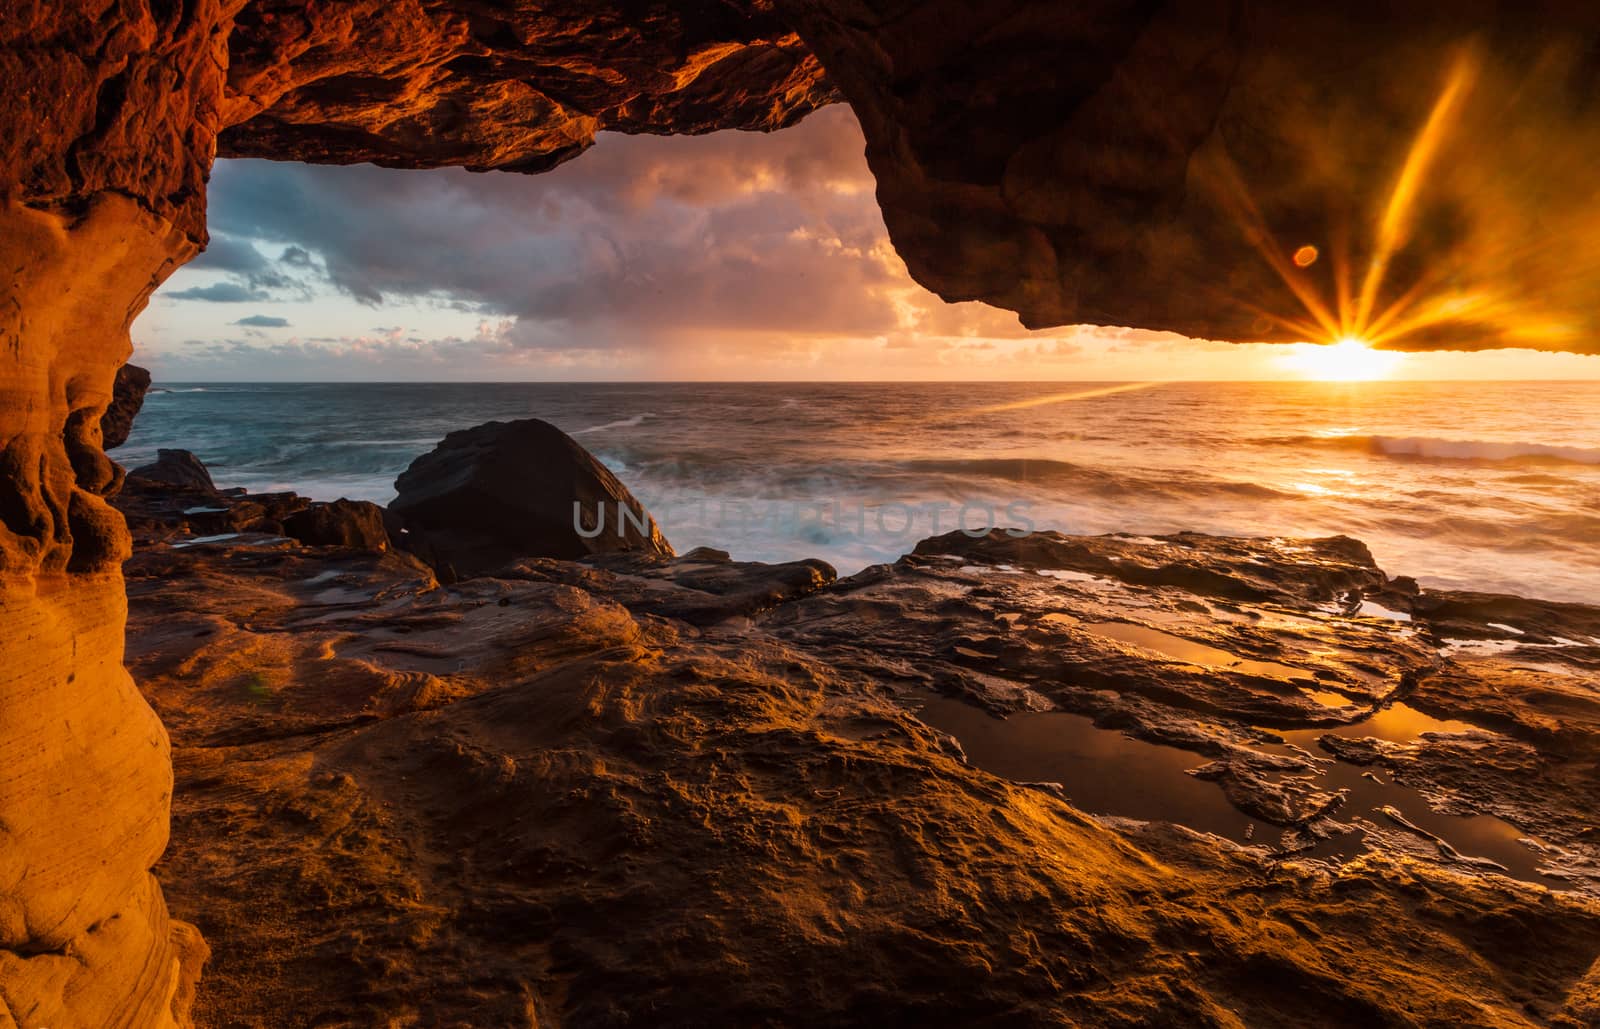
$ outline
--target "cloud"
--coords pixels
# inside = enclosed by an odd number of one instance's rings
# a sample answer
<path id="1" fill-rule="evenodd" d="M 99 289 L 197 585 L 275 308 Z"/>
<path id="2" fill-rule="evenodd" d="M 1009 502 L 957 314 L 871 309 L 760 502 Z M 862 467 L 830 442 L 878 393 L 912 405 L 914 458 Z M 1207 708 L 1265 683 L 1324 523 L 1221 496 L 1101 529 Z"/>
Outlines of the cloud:
<path id="1" fill-rule="evenodd" d="M 262 315 L 257 314 L 243 318 L 229 324 L 240 326 L 263 328 L 288 328 L 290 324 L 286 318 Z"/>
<path id="2" fill-rule="evenodd" d="M 303 277 L 284 270 L 286 266 L 302 267 L 286 252 L 276 260 L 261 252 L 253 239 L 214 232 L 206 250 L 181 271 L 178 281 L 189 281 L 198 274 L 209 273 L 221 276 L 217 281 L 161 292 L 164 299 L 235 303 L 304 297 L 309 295 L 310 285 Z"/>
<path id="3" fill-rule="evenodd" d="M 252 288 L 234 281 L 223 281 L 204 286 L 196 286 L 174 292 L 165 292 L 161 295 L 166 299 L 185 301 L 200 301 L 216 303 L 233 303 L 258 302 L 272 299 L 270 294 L 262 290 Z"/>
<path id="4" fill-rule="evenodd" d="M 587 348 L 632 350 L 683 342 L 710 332 L 743 332 L 777 336 L 878 338 L 900 333 L 973 336 L 1022 333 L 1013 315 L 971 305 L 947 306 L 912 283 L 887 239 L 853 113 L 843 106 L 823 110 L 792 129 L 772 135 L 726 132 L 700 137 L 606 136 L 580 160 L 537 177 L 457 170 L 399 171 L 368 166 L 318 167 L 262 161 L 218 161 L 210 191 L 211 227 L 227 244 L 210 268 L 260 278 L 259 257 L 276 274 L 315 275 L 321 287 L 363 304 L 420 303 L 516 322 L 510 345 L 538 349 Z"/>

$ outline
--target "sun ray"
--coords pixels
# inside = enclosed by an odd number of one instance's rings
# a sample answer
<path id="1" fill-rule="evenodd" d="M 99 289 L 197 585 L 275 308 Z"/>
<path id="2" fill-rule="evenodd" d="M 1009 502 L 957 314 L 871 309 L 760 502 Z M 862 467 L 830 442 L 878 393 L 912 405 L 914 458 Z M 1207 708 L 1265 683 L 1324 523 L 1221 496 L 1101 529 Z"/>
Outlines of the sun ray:
<path id="1" fill-rule="evenodd" d="M 1385 301 L 1394 259 L 1411 240 L 1418 209 L 1447 140 L 1462 120 L 1464 107 L 1479 75 L 1480 63 L 1471 48 L 1463 48 L 1452 62 L 1438 92 L 1409 145 L 1380 209 L 1374 211 L 1369 256 L 1358 274 L 1348 224 L 1334 224 L 1324 245 L 1304 243 L 1286 250 L 1269 230 L 1264 215 L 1227 153 L 1218 151 L 1205 156 L 1217 197 L 1252 248 L 1256 249 L 1303 310 L 1287 315 L 1235 297 L 1233 301 L 1283 332 L 1301 336 L 1307 342 L 1285 365 L 1313 377 L 1348 380 L 1378 377 L 1391 372 L 1404 357 L 1380 349 L 1412 334 L 1454 323 L 1495 328 L 1509 338 L 1535 333 L 1547 338 L 1568 328 L 1553 319 L 1517 321 L 1518 307 L 1510 299 L 1484 290 L 1441 289 L 1460 278 L 1461 261 L 1442 254 L 1390 301 Z M 1325 255 L 1330 267 L 1331 301 L 1323 295 L 1309 271 Z"/>
<path id="2" fill-rule="evenodd" d="M 1391 260 L 1405 240 L 1410 228 L 1414 206 L 1428 170 L 1461 107 L 1462 101 L 1474 77 L 1474 62 L 1464 52 L 1457 59 L 1442 91 L 1410 150 L 1392 191 L 1378 227 L 1376 244 L 1364 279 L 1351 326 L 1355 335 L 1364 336 Z"/>
<path id="3" fill-rule="evenodd" d="M 1056 393 L 998 404 L 968 409 L 965 414 L 990 414 L 1113 395 L 1153 388 L 1167 384 L 1161 381 L 1143 381 L 1089 389 Z"/>

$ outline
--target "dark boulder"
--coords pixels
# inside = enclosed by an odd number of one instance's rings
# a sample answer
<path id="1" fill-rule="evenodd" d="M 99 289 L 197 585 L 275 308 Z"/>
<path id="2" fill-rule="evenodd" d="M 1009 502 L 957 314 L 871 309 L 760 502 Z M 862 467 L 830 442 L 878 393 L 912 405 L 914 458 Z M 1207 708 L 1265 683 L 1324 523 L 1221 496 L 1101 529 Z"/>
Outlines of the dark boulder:
<path id="1" fill-rule="evenodd" d="M 102 449 L 109 450 L 122 445 L 128 439 L 134 420 L 142 407 L 143 399 L 152 382 L 150 372 L 140 367 L 126 364 L 119 368 L 115 378 L 112 400 L 100 420 Z"/>
<path id="2" fill-rule="evenodd" d="M 388 549 L 389 540 L 384 525 L 384 513 L 382 508 L 370 502 L 340 499 L 329 503 L 314 503 L 284 518 L 282 523 L 285 534 L 303 543 L 315 546 L 333 546 L 381 553 Z"/>
<path id="3" fill-rule="evenodd" d="M 541 419 L 493 422 L 449 434 L 433 451 L 416 459 L 396 481 L 398 495 L 388 508 L 405 530 L 395 541 L 450 577 L 484 575 L 520 558 L 543 557 L 572 560 L 596 554 L 626 551 L 670 556 L 674 552 L 646 510 L 608 469 L 568 435 Z"/>
<path id="4" fill-rule="evenodd" d="M 283 523 L 312 505 L 312 501 L 291 492 L 249 493 L 242 488 L 216 489 L 204 464 L 189 451 L 173 449 L 158 450 L 158 461 L 131 470 L 112 503 L 121 511 L 136 542 L 141 545 L 185 537 L 249 533 L 272 536 L 288 535 Z"/>
<path id="5" fill-rule="evenodd" d="M 179 449 L 164 449 L 158 449 L 156 462 L 135 468 L 129 473 L 130 477 L 136 477 L 214 494 L 216 488 L 204 464 L 190 451 Z"/>

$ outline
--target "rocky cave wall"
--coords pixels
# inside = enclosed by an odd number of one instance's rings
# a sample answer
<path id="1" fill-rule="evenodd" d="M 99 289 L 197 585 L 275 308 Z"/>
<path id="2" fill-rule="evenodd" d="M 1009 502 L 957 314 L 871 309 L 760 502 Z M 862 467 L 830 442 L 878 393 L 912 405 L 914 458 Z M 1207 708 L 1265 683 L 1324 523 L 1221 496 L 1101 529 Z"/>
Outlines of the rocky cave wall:
<path id="1" fill-rule="evenodd" d="M 1573 4 L 1337 4 L 1318 10 L 1248 2 L 856 2 L 840 0 L 516 4 L 449 0 L 80 0 L 18 0 L 1 10 L 0 251 L 8 277 L 0 318 L 0 876 L 0 1025 L 181 1025 L 204 946 L 191 928 L 170 922 L 150 869 L 166 842 L 171 776 L 165 733 L 122 667 L 126 528 L 104 500 L 122 474 L 102 453 L 98 424 L 134 318 L 160 282 L 204 245 L 204 185 L 214 155 L 538 171 L 579 154 L 600 130 L 667 132 L 781 128 L 842 93 L 860 114 L 887 222 L 914 275 L 949 299 L 982 299 L 1020 312 L 1030 325 L 1096 320 L 1236 339 L 1282 335 L 1268 313 L 1294 303 L 1258 249 L 1325 240 L 1328 205 L 1365 210 L 1390 186 L 1393 153 L 1426 110 L 1449 50 L 1471 34 L 1496 53 L 1556 37 L 1577 57 L 1563 66 L 1573 112 L 1587 104 L 1597 17 Z M 1244 180 L 1274 184 L 1249 202 L 1272 234 L 1248 226 L 1198 170 L 1233 165 Z M 1419 247 L 1466 233 L 1460 208 L 1446 203 L 1423 216 Z M 1335 151 L 1322 133 L 1328 114 L 1353 145 Z"/>
<path id="2" fill-rule="evenodd" d="M 183 1024 L 205 948 L 193 928 L 170 921 L 151 869 L 166 846 L 172 778 L 167 735 L 123 668 L 125 525 L 102 498 L 120 485 L 121 471 L 102 453 L 99 424 L 117 369 L 130 355 L 129 326 L 159 283 L 205 244 L 204 185 L 224 127 L 223 150 L 308 159 L 541 170 L 581 152 L 601 127 L 648 132 L 779 128 L 833 97 L 813 57 L 774 18 L 731 5 L 545 5 L 540 11 L 483 3 L 299 3 L 133 0 L 60 4 L 43 0 L 8 5 L 0 15 L 0 85 L 11 104 L 0 117 L 0 256 L 8 275 L 0 325 L 0 835 L 0 1026 L 108 1027 Z"/>

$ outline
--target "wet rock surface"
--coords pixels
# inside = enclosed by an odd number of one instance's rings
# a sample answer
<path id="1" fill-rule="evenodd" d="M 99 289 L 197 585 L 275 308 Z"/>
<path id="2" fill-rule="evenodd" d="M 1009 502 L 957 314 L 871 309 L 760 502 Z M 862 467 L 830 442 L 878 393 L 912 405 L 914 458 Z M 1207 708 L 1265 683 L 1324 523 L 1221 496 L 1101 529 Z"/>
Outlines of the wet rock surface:
<path id="1" fill-rule="evenodd" d="M 158 450 L 156 461 L 134 468 L 130 473 L 133 477 L 168 486 L 175 486 L 191 492 L 209 495 L 215 495 L 217 491 L 207 468 L 191 451 L 163 448 Z"/>
<path id="2" fill-rule="evenodd" d="M 283 519 L 283 530 L 286 535 L 313 546 L 332 546 L 379 552 L 387 551 L 389 542 L 384 523 L 384 509 L 371 502 L 340 499 L 331 502 L 313 503 Z"/>
<path id="3" fill-rule="evenodd" d="M 1067 711 L 1142 741 L 1193 752 L 1189 774 L 1216 783 L 1243 818 L 1207 817 L 1202 827 L 1278 853 L 1345 859 L 1409 833 L 1425 844 L 1401 840 L 1407 853 L 1452 865 L 1488 859 L 1526 880 L 1600 895 L 1589 793 L 1600 761 L 1594 730 L 1599 683 L 1600 608 L 1481 596 L 1470 604 L 1387 577 L 1355 540 L 1225 539 L 1201 535 L 1068 537 L 1046 532 L 1015 540 L 999 529 L 979 540 L 957 533 L 925 541 L 895 565 L 873 568 L 774 613 L 765 626 L 774 636 L 877 680 L 964 699 L 998 716 L 1036 717 L 1038 712 Z M 1126 774 L 1137 776 L 1149 759 L 1136 749 L 1127 755 Z M 995 748 L 1016 779 L 1021 757 Z M 1173 802 L 1163 817 L 1185 823 L 1183 804 Z M 1053 760 L 1049 743 L 1032 743 L 1045 766 Z"/>
<path id="4" fill-rule="evenodd" d="M 242 543 L 271 546 L 295 542 L 314 547 L 331 547 L 379 554 L 390 550 L 383 507 L 367 502 L 342 499 L 329 502 L 314 501 L 289 491 L 254 494 L 237 487 L 217 488 L 204 464 L 189 451 L 162 449 L 157 462 L 129 471 L 113 501 L 139 546 L 162 544 L 178 549 Z"/>
<path id="5" fill-rule="evenodd" d="M 838 581 L 817 561 L 765 567 L 711 552 L 516 561 L 503 572 L 446 586 L 403 553 L 365 554 L 247 536 L 195 546 L 145 545 L 129 564 L 129 665 L 175 738 L 174 838 L 161 871 L 174 912 L 197 923 L 215 950 L 196 1009 L 201 1023 L 267 1026 L 367 1022 L 681 1025 L 810 1021 L 1018 1020 L 1026 1024 L 1274 1024 L 1316 1011 L 1321 1024 L 1581 1025 L 1597 1003 L 1600 908 L 1576 783 L 1593 773 L 1594 752 L 1573 735 L 1564 754 L 1472 720 L 1469 697 L 1496 693 L 1504 656 L 1453 657 L 1425 622 L 1358 614 L 1364 596 L 1393 586 L 1353 540 L 1227 540 L 1201 536 L 965 538 L 929 540 L 902 561 Z M 1504 874 L 1447 827 L 1467 816 L 1503 819 L 1550 849 L 1522 848 L 1548 873 Z M 1055 780 L 990 767 L 1070 736 L 1100 749 Z M 1101 811 L 1083 799 L 1164 786 L 1190 806 Z M 1405 783 L 1370 811 L 1334 803 L 1346 779 Z M 1115 780 L 1124 745 L 1170 777 Z M 1397 728 L 1393 715 L 1407 702 L 1427 706 L 1430 716 Z M 1574 697 L 1593 682 L 1562 653 Z M 964 726 L 995 734 L 992 755 Z M 1184 823 L 1194 812 L 1214 812 L 1218 825 Z"/>

